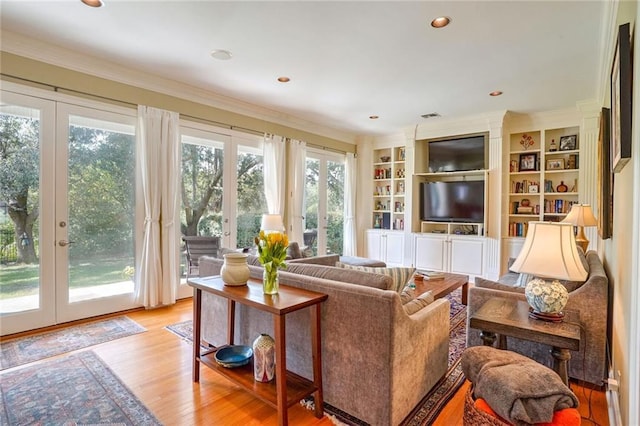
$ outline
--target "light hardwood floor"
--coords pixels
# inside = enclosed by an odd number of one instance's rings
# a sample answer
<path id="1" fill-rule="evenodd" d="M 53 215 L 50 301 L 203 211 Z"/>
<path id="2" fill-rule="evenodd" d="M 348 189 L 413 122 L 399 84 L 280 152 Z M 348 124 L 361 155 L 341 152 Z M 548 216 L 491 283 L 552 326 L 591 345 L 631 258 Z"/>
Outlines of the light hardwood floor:
<path id="1" fill-rule="evenodd" d="M 146 332 L 91 347 L 165 426 L 207 425 L 277 425 L 276 411 L 206 367 L 202 367 L 200 383 L 196 384 L 191 381 L 191 345 L 165 329 L 167 325 L 192 318 L 192 307 L 190 298 L 178 302 L 175 306 L 146 311 L 142 310 L 125 313 L 131 318 L 146 328 Z M 572 383 L 572 388 L 580 399 L 582 416 L 589 417 L 589 406 L 593 422 L 583 420 L 583 424 L 608 425 L 606 400 L 603 392 L 590 391 Z M 465 394 L 468 386 L 468 381 L 447 405 L 433 425 L 440 426 L 461 426 Z M 299 405 L 289 408 L 289 424 L 294 425 L 333 425 L 329 418 L 317 419 L 312 412 Z M 587 402 L 591 395 L 591 405 Z"/>

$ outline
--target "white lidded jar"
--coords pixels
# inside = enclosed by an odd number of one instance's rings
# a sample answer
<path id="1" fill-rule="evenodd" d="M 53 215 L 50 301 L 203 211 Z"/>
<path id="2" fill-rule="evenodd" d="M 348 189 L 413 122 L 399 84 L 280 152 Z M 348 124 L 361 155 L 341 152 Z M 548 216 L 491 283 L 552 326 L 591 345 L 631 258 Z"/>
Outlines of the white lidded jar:
<path id="1" fill-rule="evenodd" d="M 248 255 L 244 253 L 226 253 L 224 256 L 224 263 L 220 271 L 221 277 L 225 285 L 232 286 L 241 286 L 246 284 L 250 276 L 250 271 L 247 262 Z"/>

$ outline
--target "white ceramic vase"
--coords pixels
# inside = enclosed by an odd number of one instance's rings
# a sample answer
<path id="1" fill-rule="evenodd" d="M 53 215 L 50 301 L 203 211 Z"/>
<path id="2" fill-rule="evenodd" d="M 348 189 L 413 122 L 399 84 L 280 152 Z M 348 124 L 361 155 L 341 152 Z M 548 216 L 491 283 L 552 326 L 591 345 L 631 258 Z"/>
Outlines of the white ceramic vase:
<path id="1" fill-rule="evenodd" d="M 247 262 L 247 254 L 243 253 L 228 253 L 224 255 L 224 263 L 220 271 L 221 277 L 225 285 L 230 286 L 241 286 L 246 284 L 250 276 L 250 271 Z"/>

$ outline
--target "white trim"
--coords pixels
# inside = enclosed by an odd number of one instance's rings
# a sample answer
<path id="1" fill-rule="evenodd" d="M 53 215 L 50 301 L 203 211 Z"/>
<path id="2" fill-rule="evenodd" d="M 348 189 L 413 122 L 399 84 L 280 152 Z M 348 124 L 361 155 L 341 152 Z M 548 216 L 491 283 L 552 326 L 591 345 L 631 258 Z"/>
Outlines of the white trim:
<path id="1" fill-rule="evenodd" d="M 47 100 L 50 100 L 76 106 L 129 116 L 135 118 L 137 113 L 135 107 L 126 107 L 106 102 L 93 99 L 88 99 L 52 91 L 6 81 L 0 81 L 2 90 L 13 93 L 25 95 Z"/>

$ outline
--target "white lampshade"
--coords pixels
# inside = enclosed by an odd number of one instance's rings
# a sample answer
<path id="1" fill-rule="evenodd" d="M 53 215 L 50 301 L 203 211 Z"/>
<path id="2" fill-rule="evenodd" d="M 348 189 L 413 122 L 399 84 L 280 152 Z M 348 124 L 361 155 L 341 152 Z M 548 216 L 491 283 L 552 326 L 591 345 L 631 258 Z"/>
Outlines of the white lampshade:
<path id="1" fill-rule="evenodd" d="M 261 230 L 268 232 L 284 232 L 284 226 L 283 221 L 281 215 L 277 214 L 264 214 L 262 217 L 261 226 Z"/>
<path id="2" fill-rule="evenodd" d="M 569 214 L 565 218 L 562 222 L 565 223 L 569 223 L 576 226 L 582 226 L 584 227 L 595 226 L 598 224 L 596 219 L 589 204 L 574 204 Z"/>
<path id="3" fill-rule="evenodd" d="M 584 281 L 588 274 L 583 266 L 579 256 L 573 231 L 573 226 L 569 223 L 537 222 L 530 222 L 524 245 L 520 253 L 509 270 L 516 272 L 530 274 L 537 277 L 576 281 Z"/>

